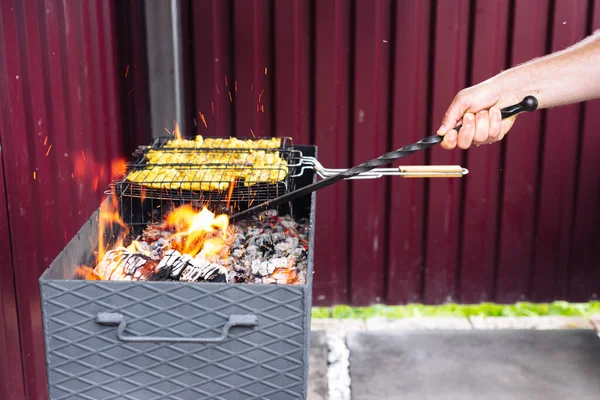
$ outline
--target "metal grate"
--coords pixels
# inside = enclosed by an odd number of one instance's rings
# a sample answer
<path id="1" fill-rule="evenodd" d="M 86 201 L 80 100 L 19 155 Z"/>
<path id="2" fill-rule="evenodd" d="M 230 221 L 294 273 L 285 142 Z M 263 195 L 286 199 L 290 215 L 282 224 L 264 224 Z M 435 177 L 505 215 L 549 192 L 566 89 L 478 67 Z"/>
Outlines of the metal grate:
<path id="1" fill-rule="evenodd" d="M 152 221 L 162 217 L 165 203 L 175 204 L 190 203 L 210 205 L 212 209 L 240 210 L 251 206 L 255 203 L 267 201 L 295 189 L 295 178 L 302 173 L 302 151 L 294 149 L 292 138 L 243 138 L 205 138 L 198 136 L 192 138 L 181 138 L 165 137 L 156 139 L 151 145 L 139 148 L 134 154 L 135 161 L 128 164 L 125 176 L 120 180 L 112 184 L 112 190 L 120 199 L 121 209 L 134 208 L 123 203 L 142 200 L 146 209 L 151 209 L 156 216 Z"/>

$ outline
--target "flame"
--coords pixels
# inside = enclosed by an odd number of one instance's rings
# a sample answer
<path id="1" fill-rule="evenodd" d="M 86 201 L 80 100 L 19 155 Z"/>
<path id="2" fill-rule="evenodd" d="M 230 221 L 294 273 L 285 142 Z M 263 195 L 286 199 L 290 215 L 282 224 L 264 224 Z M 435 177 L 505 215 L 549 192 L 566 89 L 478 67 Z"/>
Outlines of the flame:
<path id="1" fill-rule="evenodd" d="M 110 243 L 111 248 L 122 247 L 129 230 L 128 227 L 123 221 L 119 213 L 117 197 L 113 195 L 109 196 L 110 201 L 102 203 L 100 209 L 98 218 L 99 238 L 98 246 L 97 263 L 103 259 L 107 249 L 107 244 Z"/>
<path id="2" fill-rule="evenodd" d="M 228 233 L 229 219 L 226 214 L 216 215 L 210 211 L 205 207 L 199 212 L 195 211 L 190 205 L 185 205 L 176 209 L 166 217 L 167 224 L 174 227 L 176 232 L 172 237 L 176 243 L 175 247 L 180 253 L 195 256 L 201 251 L 206 258 L 214 257 L 221 254 L 223 250 L 227 247 L 231 235 Z"/>
<path id="3" fill-rule="evenodd" d="M 180 140 L 181 139 L 181 135 L 178 123 L 175 120 L 174 124 L 174 128 L 173 133 L 175 137 L 176 140 Z"/>
<path id="4" fill-rule="evenodd" d="M 75 276 L 77 279 L 90 280 L 101 280 L 101 278 L 95 273 L 93 268 L 83 265 L 81 265 L 76 268 Z"/>

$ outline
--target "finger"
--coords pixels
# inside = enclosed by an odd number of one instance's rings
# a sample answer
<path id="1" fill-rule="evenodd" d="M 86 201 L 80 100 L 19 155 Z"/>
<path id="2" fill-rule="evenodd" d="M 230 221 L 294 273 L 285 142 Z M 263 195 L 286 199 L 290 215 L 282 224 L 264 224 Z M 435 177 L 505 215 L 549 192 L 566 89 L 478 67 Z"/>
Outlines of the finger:
<path id="1" fill-rule="evenodd" d="M 458 147 L 464 150 L 468 149 L 471 146 L 475 132 L 475 118 L 474 114 L 470 113 L 465 113 L 463 120 L 463 124 L 458 136 Z"/>
<path id="2" fill-rule="evenodd" d="M 445 114 L 443 118 L 442 123 L 440 127 L 437 131 L 438 135 L 442 135 L 446 134 L 455 127 L 460 119 L 462 118 L 468 107 L 468 104 L 464 100 L 462 96 L 457 95 L 453 100 Z"/>
<path id="3" fill-rule="evenodd" d="M 489 114 L 487 110 L 482 110 L 476 114 L 475 123 L 475 132 L 473 140 L 474 144 L 482 144 L 486 142 L 488 138 L 490 127 L 490 121 Z"/>
<path id="4" fill-rule="evenodd" d="M 444 137 L 442 142 L 440 144 L 442 148 L 449 150 L 451 150 L 455 148 L 457 144 L 457 132 L 454 130 L 450 130 Z"/>
<path id="5" fill-rule="evenodd" d="M 502 121 L 500 109 L 496 107 L 492 107 L 489 112 L 489 140 L 497 141 L 500 136 L 501 132 L 501 123 Z"/>

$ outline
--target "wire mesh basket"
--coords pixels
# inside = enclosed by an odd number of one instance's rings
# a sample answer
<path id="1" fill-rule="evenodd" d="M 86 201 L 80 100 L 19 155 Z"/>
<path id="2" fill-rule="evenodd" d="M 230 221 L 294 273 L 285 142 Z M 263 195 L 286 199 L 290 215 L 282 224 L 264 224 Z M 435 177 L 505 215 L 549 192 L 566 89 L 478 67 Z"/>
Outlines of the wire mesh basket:
<path id="1" fill-rule="evenodd" d="M 277 197 L 295 189 L 294 180 L 302 171 L 302 153 L 294 148 L 292 138 L 205 138 L 198 136 L 190 138 L 180 138 L 166 137 L 155 139 L 151 145 L 139 148 L 134 154 L 134 161 L 128 164 L 126 172 L 122 179 L 113 183 L 112 190 L 119 198 L 123 209 L 127 209 L 123 203 L 135 199 L 158 214 L 155 218 L 160 218 L 164 212 L 166 203 L 176 206 L 185 203 L 205 205 L 216 211 L 236 211 Z"/>

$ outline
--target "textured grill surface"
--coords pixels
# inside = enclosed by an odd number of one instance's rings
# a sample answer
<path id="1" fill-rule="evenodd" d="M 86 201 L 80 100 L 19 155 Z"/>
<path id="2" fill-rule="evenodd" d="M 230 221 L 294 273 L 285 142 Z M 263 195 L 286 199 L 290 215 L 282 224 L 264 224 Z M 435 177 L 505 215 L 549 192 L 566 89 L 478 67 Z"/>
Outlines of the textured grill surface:
<path id="1" fill-rule="evenodd" d="M 307 363 L 305 350 L 308 346 L 308 332 L 305 328 L 306 287 L 267 285 L 188 284 L 163 282 L 142 283 L 41 280 L 43 298 L 50 394 L 52 400 L 126 399 L 131 400 L 168 399 L 186 400 L 209 399 L 303 399 Z M 118 312 L 126 316 L 128 323 L 125 333 L 129 335 L 173 337 L 217 337 L 230 314 L 255 314 L 259 325 L 253 328 L 234 327 L 225 341 L 219 344 L 123 343 L 116 338 L 116 326 L 101 326 L 94 320 L 99 312 Z"/>

